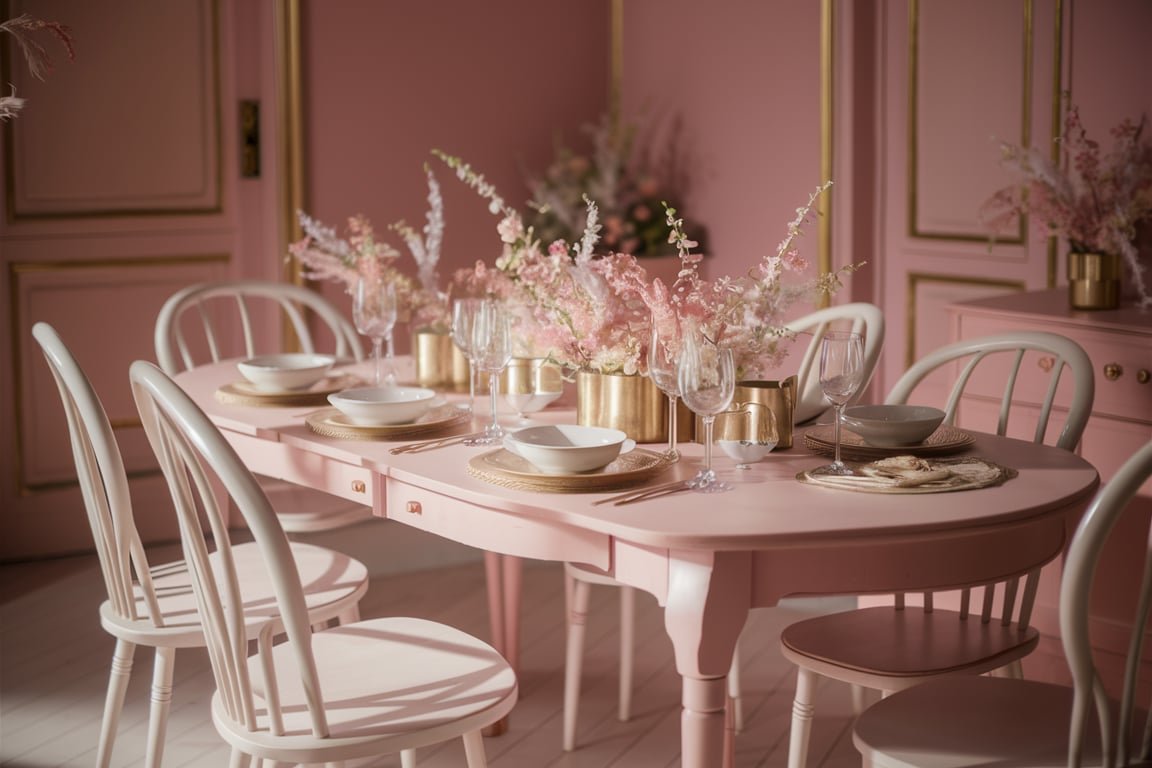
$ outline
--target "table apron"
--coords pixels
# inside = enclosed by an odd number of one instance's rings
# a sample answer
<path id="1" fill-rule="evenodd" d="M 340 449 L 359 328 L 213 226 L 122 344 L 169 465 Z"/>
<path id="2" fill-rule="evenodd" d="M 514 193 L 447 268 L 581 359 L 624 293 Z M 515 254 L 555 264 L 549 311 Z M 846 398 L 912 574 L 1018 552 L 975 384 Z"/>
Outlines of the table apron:
<path id="1" fill-rule="evenodd" d="M 376 493 L 385 502 L 376 508 L 376 514 L 467 545 L 502 554 L 544 560 L 563 561 L 570 560 L 589 564 L 604 571 L 611 566 L 613 541 L 611 536 L 555 522 L 547 522 L 464 501 L 392 478 L 382 478 L 382 487 Z"/>
<path id="2" fill-rule="evenodd" d="M 250 435 L 224 430 L 223 434 L 236 450 L 247 467 L 257 474 L 276 478 L 326 492 L 353 502 L 375 507 L 376 503 L 373 479 L 374 472 L 368 468 L 345 463 L 309 451 Z"/>

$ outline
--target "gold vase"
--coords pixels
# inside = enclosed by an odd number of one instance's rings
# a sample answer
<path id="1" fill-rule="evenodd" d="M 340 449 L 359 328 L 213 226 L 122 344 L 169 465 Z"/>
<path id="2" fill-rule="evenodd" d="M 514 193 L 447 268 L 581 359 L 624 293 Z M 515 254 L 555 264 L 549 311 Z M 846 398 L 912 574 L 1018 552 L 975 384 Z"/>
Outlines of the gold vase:
<path id="1" fill-rule="evenodd" d="M 467 392 L 469 384 L 469 363 L 447 333 L 423 330 L 414 333 L 412 346 L 415 363 L 416 381 L 419 386 Z"/>
<path id="2" fill-rule="evenodd" d="M 1069 300 L 1072 308 L 1086 310 L 1107 310 L 1119 308 L 1120 282 L 1122 266 L 1119 254 L 1103 253 L 1088 253 L 1073 251 L 1068 253 L 1067 272 L 1069 284 Z"/>
<path id="3" fill-rule="evenodd" d="M 777 444 L 778 449 L 790 448 L 793 443 L 793 427 L 797 380 L 794 375 L 782 380 L 746 380 L 738 382 L 735 388 L 731 406 L 729 410 L 717 415 L 713 427 L 713 439 L 751 440 L 756 438 L 749 431 L 750 427 L 745 408 L 749 404 L 756 404 L 769 408 L 775 415 L 779 440 Z M 698 416 L 695 433 L 701 437 L 705 431 Z"/>
<path id="4" fill-rule="evenodd" d="M 577 404 L 577 421 L 580 425 L 612 428 L 621 430 L 638 443 L 659 443 L 668 441 L 668 398 L 647 376 L 582 372 L 576 374 Z M 692 413 L 678 402 L 678 441 L 690 440 L 692 436 Z"/>

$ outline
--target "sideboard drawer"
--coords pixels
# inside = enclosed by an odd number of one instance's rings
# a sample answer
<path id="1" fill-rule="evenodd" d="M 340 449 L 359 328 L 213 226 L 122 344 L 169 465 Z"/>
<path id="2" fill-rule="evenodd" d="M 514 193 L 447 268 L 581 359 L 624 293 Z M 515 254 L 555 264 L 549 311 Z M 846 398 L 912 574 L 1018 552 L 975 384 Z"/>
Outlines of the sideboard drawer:
<path id="1" fill-rule="evenodd" d="M 1092 361 L 1095 375 L 1095 395 L 1093 413 L 1152 423 L 1152 317 L 1148 334 L 1103 332 L 1075 326 L 1040 327 L 1033 321 L 1013 322 L 998 318 L 962 314 L 958 318 L 958 338 L 971 338 L 1015 330 L 1047 330 L 1067 337 L 1079 343 Z M 1027 355 L 1015 392 L 1015 398 L 1023 402 L 1038 403 L 1045 394 L 1043 367 L 1050 365 L 1052 361 L 1038 354 Z M 990 359 L 988 372 L 974 375 L 970 388 L 971 393 L 999 397 L 1002 393 L 1004 375 L 996 361 Z M 1073 389 L 1065 375 L 1060 382 L 1056 404 L 1067 407 Z M 991 385 L 988 381 L 998 381 L 999 385 Z M 1035 377 L 1028 376 L 1034 371 Z"/>
<path id="2" fill-rule="evenodd" d="M 556 522 L 540 520 L 467 502 L 388 477 L 385 482 L 385 517 L 449 539 L 463 541 L 486 550 L 508 555 L 538 557 L 544 559 L 584 563 L 606 571 L 612 564 L 612 539 L 608 535 L 579 529 Z M 469 534 L 462 539 L 461 532 L 466 530 Z"/>

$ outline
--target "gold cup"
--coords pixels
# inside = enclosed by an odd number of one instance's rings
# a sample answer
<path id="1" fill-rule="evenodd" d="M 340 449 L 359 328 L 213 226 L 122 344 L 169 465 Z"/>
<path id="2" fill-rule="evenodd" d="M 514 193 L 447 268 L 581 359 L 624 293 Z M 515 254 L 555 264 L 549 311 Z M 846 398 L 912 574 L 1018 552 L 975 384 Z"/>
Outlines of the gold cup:
<path id="1" fill-rule="evenodd" d="M 782 380 L 744 380 L 736 385 L 732 402 L 729 410 L 717 415 L 714 423 L 713 434 L 715 440 L 748 440 L 755 441 L 759 439 L 755 433 L 756 421 L 751 417 L 757 409 L 745 407 L 752 403 L 771 409 L 776 418 L 778 437 L 777 449 L 791 448 L 793 441 L 793 424 L 797 379 L 794 375 Z M 697 426 L 697 434 L 703 435 L 702 426 Z"/>

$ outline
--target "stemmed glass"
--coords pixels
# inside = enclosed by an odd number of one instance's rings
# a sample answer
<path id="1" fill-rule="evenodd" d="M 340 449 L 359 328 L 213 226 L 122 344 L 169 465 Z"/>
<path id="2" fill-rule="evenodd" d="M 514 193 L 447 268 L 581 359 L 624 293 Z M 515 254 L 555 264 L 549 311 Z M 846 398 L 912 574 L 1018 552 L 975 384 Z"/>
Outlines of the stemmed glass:
<path id="1" fill-rule="evenodd" d="M 455 345 L 459 348 L 469 364 L 469 410 L 474 413 L 475 409 L 475 398 L 477 367 L 475 356 L 473 337 L 473 328 L 475 316 L 483 300 L 476 298 L 461 298 L 454 301 L 453 307 L 452 330 L 452 338 Z"/>
<path id="2" fill-rule="evenodd" d="M 702 418 L 704 429 L 704 466 L 690 482 L 694 490 L 700 492 L 714 492 L 728 490 L 731 485 L 717 480 L 712 465 L 712 438 L 715 416 L 728 408 L 733 397 L 735 386 L 735 368 L 732 350 L 719 347 L 697 332 L 683 335 L 678 371 L 679 394 L 689 409 Z"/>
<path id="3" fill-rule="evenodd" d="M 476 366 L 480 369 L 489 373 L 491 423 L 485 427 L 483 435 L 466 441 L 465 445 L 493 445 L 502 441 L 504 433 L 497 420 L 497 404 L 500 374 L 510 361 L 512 349 L 509 315 L 501 303 L 485 299 L 478 308 L 473 321 L 472 343 Z"/>
<path id="4" fill-rule="evenodd" d="M 677 366 L 679 355 L 678 329 L 667 325 L 662 326 L 654 320 L 648 352 L 648 361 L 649 376 L 657 387 L 666 394 L 669 402 L 668 433 L 668 448 L 665 454 L 672 459 L 678 459 L 677 442 L 677 404 L 680 394 Z"/>
<path id="5" fill-rule="evenodd" d="M 812 470 L 812 474 L 829 475 L 851 475 L 854 471 L 841 461 L 841 430 L 843 410 L 862 385 L 864 373 L 862 336 L 858 332 L 834 331 L 826 334 L 822 340 L 820 363 L 820 384 L 826 399 L 835 407 L 834 437 L 835 450 L 833 463 Z"/>
<path id="6" fill-rule="evenodd" d="M 372 342 L 375 374 L 374 379 L 376 386 L 395 385 L 395 376 L 389 358 L 386 372 L 382 351 L 384 340 L 389 339 L 389 357 L 391 353 L 391 337 L 397 316 L 397 301 L 394 287 L 392 283 L 381 278 L 371 278 L 361 277 L 356 282 L 353 295 L 353 319 L 358 332 L 370 338 Z"/>

